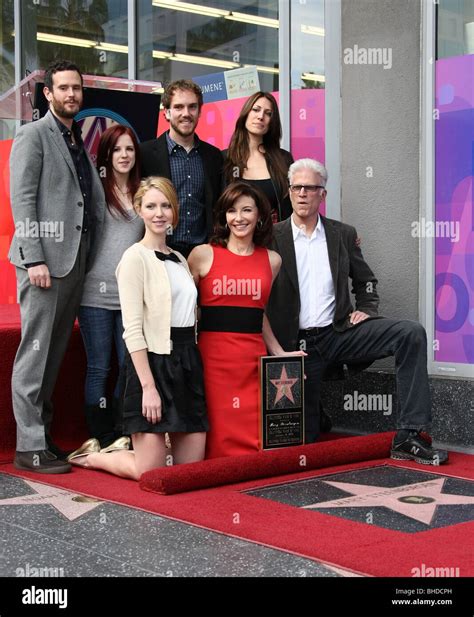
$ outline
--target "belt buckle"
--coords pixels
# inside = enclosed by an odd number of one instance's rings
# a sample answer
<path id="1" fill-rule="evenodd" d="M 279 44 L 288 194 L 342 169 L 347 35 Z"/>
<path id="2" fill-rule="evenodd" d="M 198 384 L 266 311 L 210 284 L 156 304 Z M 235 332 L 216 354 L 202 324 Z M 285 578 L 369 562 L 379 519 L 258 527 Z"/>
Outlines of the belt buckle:
<path id="1" fill-rule="evenodd" d="M 317 335 L 321 333 L 326 327 L 326 326 L 322 327 L 316 327 L 308 328 L 304 330 L 305 334 L 306 337 Z"/>

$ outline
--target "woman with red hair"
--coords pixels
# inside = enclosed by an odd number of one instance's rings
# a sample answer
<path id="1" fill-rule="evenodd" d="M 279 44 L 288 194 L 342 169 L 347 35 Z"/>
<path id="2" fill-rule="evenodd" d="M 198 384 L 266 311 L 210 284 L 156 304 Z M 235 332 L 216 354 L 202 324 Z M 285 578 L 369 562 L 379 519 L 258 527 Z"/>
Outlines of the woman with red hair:
<path id="1" fill-rule="evenodd" d="M 138 141 L 133 129 L 122 125 L 113 125 L 102 134 L 98 148 L 97 167 L 105 192 L 107 207 L 102 237 L 98 239 L 98 248 L 92 266 L 86 276 L 79 316 L 79 323 L 87 357 L 87 369 L 85 387 L 85 417 L 90 436 L 99 440 L 101 448 L 117 449 L 128 448 L 129 438 L 120 437 L 115 428 L 119 399 L 119 383 L 115 385 L 112 401 L 107 395 L 107 383 L 111 365 L 112 351 L 114 344 L 120 369 L 125 356 L 122 319 L 115 271 L 124 251 L 143 237 L 144 229 L 143 222 L 133 208 L 133 197 L 140 183 L 141 176 Z"/>

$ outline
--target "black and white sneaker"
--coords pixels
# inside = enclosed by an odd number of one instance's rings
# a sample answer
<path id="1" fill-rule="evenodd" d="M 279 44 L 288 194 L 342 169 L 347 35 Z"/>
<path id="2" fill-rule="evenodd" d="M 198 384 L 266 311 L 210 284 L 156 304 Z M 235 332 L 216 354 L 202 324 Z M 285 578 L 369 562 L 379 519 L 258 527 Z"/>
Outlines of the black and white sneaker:
<path id="1" fill-rule="evenodd" d="M 395 438 L 392 444 L 391 454 L 391 458 L 397 460 L 413 460 L 418 463 L 428 465 L 439 465 L 448 461 L 448 451 L 432 448 L 430 442 L 420 435 L 420 433 L 413 433 L 406 439 L 397 444 Z"/>

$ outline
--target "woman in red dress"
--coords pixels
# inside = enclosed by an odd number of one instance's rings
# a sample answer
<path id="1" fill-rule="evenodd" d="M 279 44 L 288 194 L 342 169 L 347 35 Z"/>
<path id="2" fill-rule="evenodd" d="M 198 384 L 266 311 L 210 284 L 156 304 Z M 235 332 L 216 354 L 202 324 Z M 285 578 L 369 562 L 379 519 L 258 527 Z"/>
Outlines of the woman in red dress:
<path id="1" fill-rule="evenodd" d="M 215 234 L 210 243 L 195 248 L 187 260 L 199 289 L 201 313 L 199 325 L 199 347 L 203 361 L 206 398 L 210 428 L 206 445 L 206 459 L 254 452 L 260 449 L 259 428 L 258 372 L 259 358 L 266 355 L 302 355 L 304 352 L 284 352 L 272 332 L 264 311 L 270 292 L 272 283 L 281 268 L 281 258 L 277 253 L 266 248 L 271 241 L 272 225 L 270 205 L 263 192 L 243 182 L 235 182 L 227 187 L 216 205 L 216 219 Z"/>

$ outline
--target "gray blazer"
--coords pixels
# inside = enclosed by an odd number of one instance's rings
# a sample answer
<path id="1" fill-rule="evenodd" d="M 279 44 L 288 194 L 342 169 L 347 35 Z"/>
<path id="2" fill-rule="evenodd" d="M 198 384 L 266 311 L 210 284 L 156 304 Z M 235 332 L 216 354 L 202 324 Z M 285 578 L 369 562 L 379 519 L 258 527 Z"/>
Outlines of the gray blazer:
<path id="1" fill-rule="evenodd" d="M 354 310 L 349 293 L 349 277 L 352 282 L 352 291 L 355 296 L 357 310 L 363 311 L 373 318 L 377 318 L 379 299 L 376 287 L 378 282 L 372 271 L 365 261 L 359 248 L 356 244 L 357 233 L 355 228 L 335 220 L 329 219 L 321 215 L 322 222 L 325 230 L 329 261 L 336 297 L 336 304 L 333 328 L 340 332 L 352 327 L 348 318 L 350 313 Z M 273 229 L 274 235 L 271 247 L 282 256 L 282 264 L 280 272 L 273 284 L 266 312 L 275 335 L 284 349 L 289 351 L 299 349 L 299 325 L 300 299 L 296 259 L 291 222 L 291 218 L 275 225 Z M 358 369 L 371 365 L 369 362 L 357 367 Z"/>
<path id="2" fill-rule="evenodd" d="M 15 137 L 10 158 L 12 211 L 15 224 L 15 232 L 9 253 L 9 259 L 13 265 L 24 268 L 26 263 L 44 261 L 53 277 L 64 277 L 71 271 L 76 259 L 82 234 L 83 214 L 83 197 L 76 171 L 67 146 L 50 110 L 42 119 L 22 126 Z M 90 160 L 92 184 L 90 243 L 88 266 L 92 264 L 103 225 L 105 209 L 105 195 L 98 175 Z"/>

